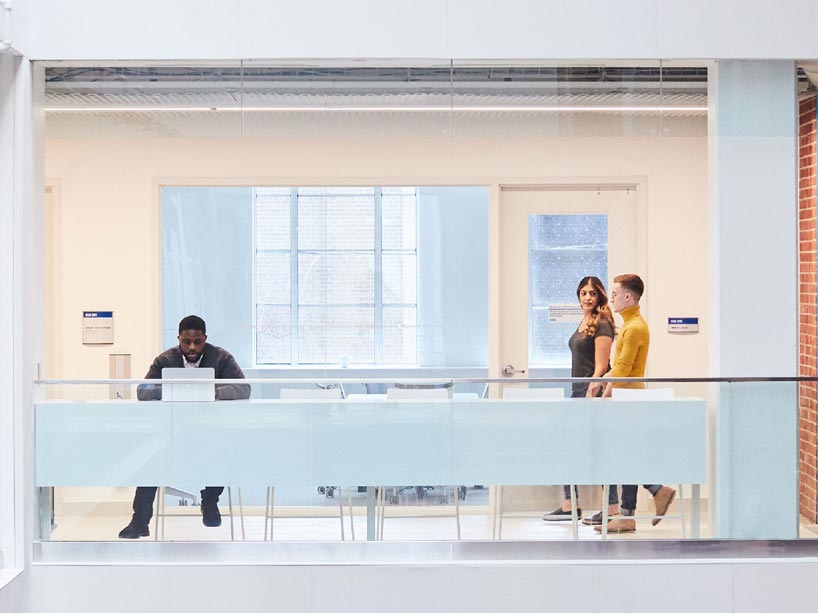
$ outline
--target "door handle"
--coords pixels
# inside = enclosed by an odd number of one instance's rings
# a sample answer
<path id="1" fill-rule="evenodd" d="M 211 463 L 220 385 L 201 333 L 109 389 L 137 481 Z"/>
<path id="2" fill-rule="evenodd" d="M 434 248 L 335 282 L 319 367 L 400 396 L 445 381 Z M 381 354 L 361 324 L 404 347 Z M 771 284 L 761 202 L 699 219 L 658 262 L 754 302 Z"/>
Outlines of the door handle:
<path id="1" fill-rule="evenodd" d="M 503 367 L 502 372 L 503 376 L 510 377 L 514 376 L 516 374 L 525 374 L 527 370 L 523 369 L 515 369 L 513 365 L 508 364 Z"/>

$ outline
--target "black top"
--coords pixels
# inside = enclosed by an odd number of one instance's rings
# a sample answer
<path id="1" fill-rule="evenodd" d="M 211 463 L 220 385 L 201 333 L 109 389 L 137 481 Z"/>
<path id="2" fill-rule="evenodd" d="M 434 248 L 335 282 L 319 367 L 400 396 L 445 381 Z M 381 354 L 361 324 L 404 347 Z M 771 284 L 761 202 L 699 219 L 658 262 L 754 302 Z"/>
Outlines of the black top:
<path id="1" fill-rule="evenodd" d="M 570 338 L 568 343 L 572 354 L 572 377 L 592 377 L 595 369 L 595 339 L 600 336 L 614 337 L 613 329 L 609 321 L 600 316 L 595 335 L 591 337 L 587 336 L 584 329 L 576 331 Z M 572 397 L 585 397 L 589 383 L 572 383 Z M 609 362 L 606 369 L 606 373 L 611 367 Z"/>
<path id="2" fill-rule="evenodd" d="M 225 349 L 205 343 L 199 367 L 214 368 L 215 379 L 244 379 L 244 374 L 232 355 Z M 162 369 L 168 367 L 184 367 L 185 358 L 179 346 L 175 346 L 167 350 L 155 358 L 144 378 L 149 379 L 161 379 Z M 249 398 L 251 390 L 249 384 L 216 384 L 215 389 L 215 400 L 229 400 Z M 141 384 L 137 388 L 137 396 L 139 400 L 161 400 L 161 385 Z"/>

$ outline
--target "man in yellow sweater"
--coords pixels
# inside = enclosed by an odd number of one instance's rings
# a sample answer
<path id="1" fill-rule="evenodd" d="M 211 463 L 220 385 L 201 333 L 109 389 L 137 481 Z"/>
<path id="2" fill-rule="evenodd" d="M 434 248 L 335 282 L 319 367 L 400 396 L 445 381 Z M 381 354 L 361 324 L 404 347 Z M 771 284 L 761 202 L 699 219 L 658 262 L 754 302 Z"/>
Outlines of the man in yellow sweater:
<path id="1" fill-rule="evenodd" d="M 644 283 L 637 274 L 626 274 L 615 277 L 610 293 L 610 304 L 613 310 L 623 317 L 624 323 L 617 337 L 614 363 L 608 377 L 629 377 L 640 378 L 644 377 L 650 341 L 650 333 L 646 322 L 640 313 L 639 302 L 644 291 Z M 636 530 L 636 522 L 632 517 L 635 513 L 638 485 L 622 485 L 622 499 L 621 510 L 623 517 L 614 519 L 608 525 L 608 532 L 632 532 Z M 653 526 L 657 524 L 675 498 L 676 490 L 660 484 L 643 486 L 653 495 L 656 509 L 656 516 L 652 522 Z M 607 384 L 604 395 L 610 397 L 614 387 L 645 388 L 644 382 L 624 383 L 612 383 Z M 601 533 L 601 526 L 596 526 L 595 530 Z"/>

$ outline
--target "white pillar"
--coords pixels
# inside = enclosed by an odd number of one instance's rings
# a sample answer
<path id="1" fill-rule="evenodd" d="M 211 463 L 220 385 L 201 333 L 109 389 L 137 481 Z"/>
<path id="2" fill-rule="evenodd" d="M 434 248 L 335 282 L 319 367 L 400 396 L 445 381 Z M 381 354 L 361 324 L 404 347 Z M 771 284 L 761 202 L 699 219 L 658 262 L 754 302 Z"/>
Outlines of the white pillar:
<path id="1" fill-rule="evenodd" d="M 15 470 L 19 456 L 15 444 L 14 361 L 13 342 L 14 336 L 13 297 L 14 243 L 14 177 L 15 164 L 14 135 L 15 115 L 14 76 L 17 61 L 10 55 L 0 55 L 0 345 L 6 349 L 0 352 L 0 516 L 13 519 L 0 522 L 0 547 L 5 567 L 22 567 L 22 552 L 17 537 Z"/>
<path id="2" fill-rule="evenodd" d="M 42 72 L 23 57 L 0 54 L 0 348 L 0 487 L 0 537 L 6 566 L 24 569 L 29 567 L 33 524 L 33 381 L 43 354 L 43 305 L 42 230 L 43 184 L 42 121 L 35 110 L 34 100 L 42 89 Z"/>
<path id="3" fill-rule="evenodd" d="M 798 279 L 797 190 L 797 105 L 795 64 L 789 61 L 717 61 L 709 76 L 709 145 L 710 207 L 709 230 L 709 315 L 708 319 L 709 371 L 711 376 L 796 376 L 798 363 L 797 304 Z M 722 384 L 712 393 L 711 437 L 715 471 L 713 476 L 716 536 L 742 538 L 794 538 L 797 534 L 797 384 L 758 383 Z"/>

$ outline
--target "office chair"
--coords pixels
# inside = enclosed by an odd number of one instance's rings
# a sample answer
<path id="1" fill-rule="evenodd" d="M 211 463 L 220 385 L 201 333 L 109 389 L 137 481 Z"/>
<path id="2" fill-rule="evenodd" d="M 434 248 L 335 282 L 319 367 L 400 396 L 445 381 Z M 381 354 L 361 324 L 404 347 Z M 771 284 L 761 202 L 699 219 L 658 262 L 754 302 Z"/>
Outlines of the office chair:
<path id="1" fill-rule="evenodd" d="M 154 540 L 159 540 L 161 528 L 161 539 L 165 539 L 165 517 L 199 517 L 197 513 L 166 513 L 165 495 L 172 495 L 180 498 L 180 506 L 198 506 L 196 495 L 173 487 L 159 486 L 157 490 L 157 494 L 155 502 L 154 525 Z M 232 489 L 229 485 L 226 489 L 228 496 L 228 516 L 230 520 L 230 533 L 231 541 L 235 541 L 234 518 L 234 513 L 232 501 Z M 240 488 L 237 488 L 241 532 L 242 540 L 246 540 L 246 535 L 243 508 L 241 498 Z M 190 499 L 190 505 L 185 502 Z M 162 521 L 159 523 L 160 517 Z"/>

